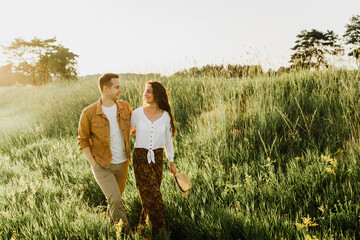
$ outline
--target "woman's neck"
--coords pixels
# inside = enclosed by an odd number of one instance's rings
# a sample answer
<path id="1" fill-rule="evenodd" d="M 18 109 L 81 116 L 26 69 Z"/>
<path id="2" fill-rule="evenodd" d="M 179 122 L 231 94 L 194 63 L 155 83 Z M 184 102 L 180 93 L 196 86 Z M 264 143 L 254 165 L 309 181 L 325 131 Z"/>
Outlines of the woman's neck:
<path id="1" fill-rule="evenodd" d="M 158 104 L 156 103 L 151 103 L 144 106 L 148 111 L 155 113 L 160 111 L 161 110 Z"/>

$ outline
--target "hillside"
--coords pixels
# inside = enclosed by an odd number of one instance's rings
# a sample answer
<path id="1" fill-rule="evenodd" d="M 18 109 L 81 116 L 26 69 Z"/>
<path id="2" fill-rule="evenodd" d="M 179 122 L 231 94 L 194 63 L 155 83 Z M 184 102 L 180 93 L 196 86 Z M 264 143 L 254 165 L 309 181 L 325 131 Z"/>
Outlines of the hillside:
<path id="1" fill-rule="evenodd" d="M 188 200 L 184 200 L 176 188 L 166 162 L 161 190 L 166 208 L 166 220 L 172 239 L 320 239 L 358 239 L 360 230 L 360 161 L 359 120 L 360 76 L 358 71 L 328 70 L 293 72 L 281 75 L 228 80 L 204 78 L 159 78 L 169 91 L 178 133 L 174 140 L 176 167 L 191 178 L 193 186 Z M 0 238 L 7 239 L 110 239 L 119 237 L 117 228 L 109 228 L 108 220 L 103 213 L 106 208 L 106 202 L 100 189 L 95 182 L 86 159 L 77 147 L 76 138 L 78 121 L 82 109 L 100 97 L 95 76 L 67 84 L 62 83 L 29 88 L 16 86 L 0 88 Z M 131 164 L 123 201 L 132 227 L 136 226 L 141 209 Z M 129 102 L 134 109 L 141 106 L 144 83 L 150 79 L 156 80 L 160 76 L 154 75 L 139 79 L 135 75 L 122 83 L 123 94 L 121 98 Z M 136 234 L 133 239 L 142 239 Z"/>

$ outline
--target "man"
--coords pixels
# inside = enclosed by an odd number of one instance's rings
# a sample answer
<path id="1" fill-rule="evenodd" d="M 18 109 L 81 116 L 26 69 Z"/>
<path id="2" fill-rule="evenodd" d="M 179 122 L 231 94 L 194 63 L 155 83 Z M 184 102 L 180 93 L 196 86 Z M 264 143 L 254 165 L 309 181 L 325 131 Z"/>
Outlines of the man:
<path id="1" fill-rule="evenodd" d="M 132 109 L 127 102 L 118 100 L 121 92 L 119 75 L 110 73 L 106 73 L 99 78 L 98 83 L 101 94 L 100 100 L 84 108 L 80 117 L 77 140 L 81 150 L 83 151 L 91 166 L 95 179 L 103 192 L 108 202 L 108 210 L 111 224 L 116 224 L 121 220 L 123 221 L 125 230 L 129 231 L 129 225 L 121 199 L 125 186 L 130 158 L 130 117 L 132 113 Z"/>

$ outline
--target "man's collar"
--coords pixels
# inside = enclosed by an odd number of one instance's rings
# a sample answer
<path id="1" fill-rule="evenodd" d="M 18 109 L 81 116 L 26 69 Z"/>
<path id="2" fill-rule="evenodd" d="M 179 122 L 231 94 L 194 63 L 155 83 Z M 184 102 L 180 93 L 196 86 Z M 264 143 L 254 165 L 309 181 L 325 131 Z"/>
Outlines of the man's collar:
<path id="1" fill-rule="evenodd" d="M 96 114 L 102 115 L 103 113 L 104 115 L 102 108 L 102 98 L 101 96 L 97 102 Z M 115 102 L 117 106 L 117 111 L 120 112 L 120 110 L 124 109 L 124 106 L 121 105 L 119 100 L 116 100 Z"/>
<path id="2" fill-rule="evenodd" d="M 123 107 L 121 103 L 120 105 L 120 100 L 116 100 L 115 103 L 117 104 L 117 108 L 119 112 L 121 110 L 124 109 L 124 105 Z"/>
<path id="3" fill-rule="evenodd" d="M 97 104 L 96 110 L 96 114 L 102 115 L 103 113 L 104 115 L 102 108 L 102 97 L 100 97 L 99 100 L 98 99 L 96 106 Z"/>

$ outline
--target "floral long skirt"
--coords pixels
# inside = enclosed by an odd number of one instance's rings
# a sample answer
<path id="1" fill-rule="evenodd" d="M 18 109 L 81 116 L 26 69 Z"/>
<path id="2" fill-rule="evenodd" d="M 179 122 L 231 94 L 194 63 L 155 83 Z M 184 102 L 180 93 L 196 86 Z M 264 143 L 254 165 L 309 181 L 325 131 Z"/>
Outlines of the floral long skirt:
<path id="1" fill-rule="evenodd" d="M 135 148 L 133 154 L 133 165 L 136 182 L 136 185 L 138 189 L 142 205 L 142 211 L 140 217 L 139 225 L 144 227 L 147 214 L 152 224 L 153 234 L 157 234 L 161 228 L 165 226 L 165 208 L 160 190 L 161 183 L 162 179 L 163 165 L 163 148 L 158 149 L 154 150 L 155 159 L 155 163 L 151 162 L 149 165 L 147 158 L 148 149 L 140 148 Z"/>

